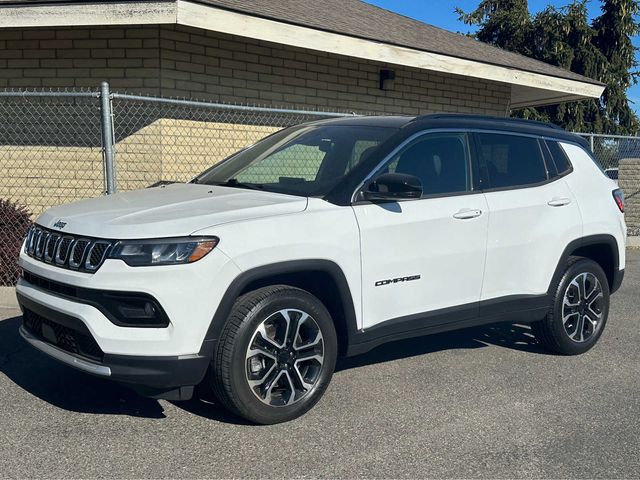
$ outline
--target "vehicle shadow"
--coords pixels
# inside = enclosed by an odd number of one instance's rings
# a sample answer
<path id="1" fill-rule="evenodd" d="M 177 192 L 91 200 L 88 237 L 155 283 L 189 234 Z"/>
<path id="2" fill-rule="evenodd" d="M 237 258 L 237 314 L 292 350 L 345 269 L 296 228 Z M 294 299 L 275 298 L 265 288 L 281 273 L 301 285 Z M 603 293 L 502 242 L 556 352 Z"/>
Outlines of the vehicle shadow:
<path id="1" fill-rule="evenodd" d="M 30 347 L 20 336 L 18 330 L 22 317 L 14 317 L 0 322 L 0 372 L 16 385 L 38 398 L 61 409 L 74 412 L 107 415 L 123 415 L 156 419 L 166 417 L 163 406 L 159 401 L 143 397 L 123 386 L 111 381 L 91 376 L 63 365 Z M 399 341 L 380 346 L 365 354 L 339 360 L 336 370 L 341 371 L 449 349 L 472 348 L 482 348 L 490 344 L 531 353 L 545 354 L 531 334 L 529 327 L 512 324 L 497 324 Z M 201 388 L 198 397 L 186 402 L 170 402 L 177 407 L 200 417 L 221 422 L 242 425 L 248 423 L 227 412 L 216 404 L 211 393 Z"/>
<path id="2" fill-rule="evenodd" d="M 529 326 L 509 323 L 498 323 L 478 327 L 474 327 L 443 333 L 413 338 L 391 342 L 377 347 L 369 352 L 353 357 L 339 359 L 337 364 L 336 371 L 341 371 L 368 365 L 387 362 L 399 359 L 428 354 L 444 350 L 484 348 L 488 345 L 493 345 L 525 352 L 548 355 L 549 353 L 541 348 L 538 342 L 533 335 Z"/>
<path id="3" fill-rule="evenodd" d="M 86 374 L 61 364 L 29 346 L 21 337 L 18 331 L 21 321 L 21 316 L 0 321 L 0 372 L 19 387 L 50 404 L 65 410 L 83 413 L 124 415 L 159 419 L 165 416 L 162 407 L 158 401 L 142 397 L 130 390 L 113 382 Z"/>

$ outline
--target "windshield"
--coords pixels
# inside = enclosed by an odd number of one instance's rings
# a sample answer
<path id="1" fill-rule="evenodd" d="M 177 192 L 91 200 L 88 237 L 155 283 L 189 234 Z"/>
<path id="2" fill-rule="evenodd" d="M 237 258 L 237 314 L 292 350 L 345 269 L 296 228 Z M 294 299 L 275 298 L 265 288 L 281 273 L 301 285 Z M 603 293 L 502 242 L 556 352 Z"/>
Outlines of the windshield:
<path id="1" fill-rule="evenodd" d="M 323 125 L 301 125 L 283 130 L 232 156 L 220 164 L 213 167 L 195 179 L 195 183 L 254 189 L 304 196 L 323 196 L 339 183 L 350 170 L 374 151 L 376 147 L 398 130 L 394 128 L 378 127 Z"/>

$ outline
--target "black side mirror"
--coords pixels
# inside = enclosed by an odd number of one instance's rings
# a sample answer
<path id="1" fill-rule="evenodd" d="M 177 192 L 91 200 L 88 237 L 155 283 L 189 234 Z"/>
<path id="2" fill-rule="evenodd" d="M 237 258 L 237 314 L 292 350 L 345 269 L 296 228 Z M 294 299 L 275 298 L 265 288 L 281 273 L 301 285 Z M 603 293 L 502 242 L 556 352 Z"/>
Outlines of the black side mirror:
<path id="1" fill-rule="evenodd" d="M 395 173 L 387 173 L 379 176 L 369 184 L 362 194 L 365 200 L 374 201 L 394 201 L 408 199 L 416 199 L 421 198 L 423 191 L 422 181 L 417 177 L 412 175 Z"/>

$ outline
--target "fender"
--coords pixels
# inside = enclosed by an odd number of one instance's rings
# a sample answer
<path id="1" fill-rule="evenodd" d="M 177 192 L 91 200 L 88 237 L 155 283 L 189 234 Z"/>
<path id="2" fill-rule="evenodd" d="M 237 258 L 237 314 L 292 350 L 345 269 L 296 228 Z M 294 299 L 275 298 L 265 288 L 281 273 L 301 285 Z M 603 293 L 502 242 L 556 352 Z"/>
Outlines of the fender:
<path id="1" fill-rule="evenodd" d="M 610 293 L 612 294 L 620 288 L 624 274 L 624 270 L 619 271 L 619 249 L 617 241 L 614 236 L 607 234 L 598 234 L 580 238 L 570 242 L 564 250 L 559 260 L 554 274 L 549 285 L 548 295 L 553 295 L 552 289 L 557 282 L 563 271 L 563 269 L 572 253 L 580 248 L 592 245 L 604 244 L 610 247 L 612 253 L 613 265 L 613 270 L 610 280 Z"/>
<path id="2" fill-rule="evenodd" d="M 307 272 L 320 272 L 329 274 L 337 286 L 347 331 L 345 340 L 348 344 L 353 337 L 357 330 L 357 323 L 354 304 L 349 285 L 341 268 L 333 261 L 321 259 L 310 259 L 281 262 L 258 267 L 242 272 L 229 286 L 216 310 L 200 350 L 200 355 L 213 356 L 214 350 L 223 328 L 236 300 L 250 284 L 274 276 Z"/>

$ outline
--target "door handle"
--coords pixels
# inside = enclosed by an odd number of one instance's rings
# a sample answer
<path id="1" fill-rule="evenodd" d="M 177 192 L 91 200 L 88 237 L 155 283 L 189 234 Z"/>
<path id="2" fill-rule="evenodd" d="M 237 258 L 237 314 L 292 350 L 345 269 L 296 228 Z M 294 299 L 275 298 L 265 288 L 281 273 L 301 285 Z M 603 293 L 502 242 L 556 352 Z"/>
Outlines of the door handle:
<path id="1" fill-rule="evenodd" d="M 554 207 L 558 207 L 565 206 L 571 203 L 571 199 L 567 198 L 563 198 L 555 197 L 549 201 L 547 205 Z"/>
<path id="2" fill-rule="evenodd" d="M 482 215 L 482 211 L 479 209 L 462 209 L 453 215 L 454 218 L 459 219 L 469 219 L 476 218 Z"/>

